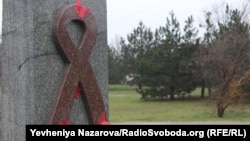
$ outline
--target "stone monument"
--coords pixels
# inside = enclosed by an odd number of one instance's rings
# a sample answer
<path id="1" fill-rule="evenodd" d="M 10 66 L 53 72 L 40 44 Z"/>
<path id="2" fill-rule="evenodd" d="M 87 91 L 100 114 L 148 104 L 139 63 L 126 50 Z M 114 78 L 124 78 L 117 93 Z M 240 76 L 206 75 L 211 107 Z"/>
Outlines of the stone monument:
<path id="1" fill-rule="evenodd" d="M 108 50 L 107 45 L 107 17 L 106 0 L 12 0 L 3 0 L 3 23 L 2 36 L 1 59 L 1 94 L 0 119 L 1 123 L 0 132 L 0 141 L 25 141 L 25 126 L 33 124 L 56 124 L 60 125 L 71 124 L 101 124 L 99 119 L 108 116 L 108 65 L 107 54 Z"/>

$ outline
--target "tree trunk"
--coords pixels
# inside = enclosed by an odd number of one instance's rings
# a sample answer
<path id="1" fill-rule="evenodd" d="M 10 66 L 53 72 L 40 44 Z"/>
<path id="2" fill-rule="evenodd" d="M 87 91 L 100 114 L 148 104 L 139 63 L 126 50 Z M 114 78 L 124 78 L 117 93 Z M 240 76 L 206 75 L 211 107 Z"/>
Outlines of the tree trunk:
<path id="1" fill-rule="evenodd" d="M 201 94 L 200 98 L 203 99 L 204 99 L 205 95 L 205 80 L 203 79 L 201 83 Z"/>
<path id="2" fill-rule="evenodd" d="M 141 90 L 142 88 L 142 83 L 140 81 L 138 84 L 138 89 Z"/>
<path id="3" fill-rule="evenodd" d="M 171 88 L 170 100 L 174 100 L 174 87 L 172 85 Z"/>
<path id="4" fill-rule="evenodd" d="M 223 102 L 218 102 L 217 107 L 217 114 L 219 118 L 222 118 L 224 114 L 225 110 L 225 108 L 222 103 Z"/>
<path id="5" fill-rule="evenodd" d="M 211 99 L 212 96 L 212 89 L 210 85 L 208 88 L 208 94 Z"/>

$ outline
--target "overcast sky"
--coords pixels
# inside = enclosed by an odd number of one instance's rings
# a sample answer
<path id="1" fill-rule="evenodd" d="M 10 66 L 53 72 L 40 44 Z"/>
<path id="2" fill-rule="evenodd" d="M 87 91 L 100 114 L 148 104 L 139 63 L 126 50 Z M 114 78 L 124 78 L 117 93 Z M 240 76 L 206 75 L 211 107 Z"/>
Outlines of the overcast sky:
<path id="1" fill-rule="evenodd" d="M 2 32 L 2 0 L 0 0 L 0 36 Z M 0 39 L 0 41 L 1 41 L 1 40 Z"/>
<path id="2" fill-rule="evenodd" d="M 108 28 L 108 44 L 115 44 L 116 38 L 124 37 L 125 39 L 128 34 L 132 32 L 133 29 L 137 27 L 141 20 L 145 25 L 149 27 L 153 30 L 161 25 L 165 25 L 167 16 L 169 16 L 169 12 L 172 10 L 182 26 L 184 22 L 190 15 L 193 15 L 196 25 L 198 25 L 204 21 L 204 11 L 210 9 L 216 4 L 218 5 L 219 3 L 226 2 L 234 6 L 241 2 L 241 0 L 107 0 L 107 6 Z"/>

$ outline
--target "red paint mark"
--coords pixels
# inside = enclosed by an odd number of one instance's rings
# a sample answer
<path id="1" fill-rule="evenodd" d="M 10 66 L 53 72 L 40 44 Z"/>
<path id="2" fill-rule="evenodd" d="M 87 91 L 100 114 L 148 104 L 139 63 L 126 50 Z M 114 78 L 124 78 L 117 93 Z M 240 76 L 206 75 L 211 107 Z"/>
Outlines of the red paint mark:
<path id="1" fill-rule="evenodd" d="M 98 124 L 105 125 L 110 125 L 110 121 L 109 123 L 106 119 L 106 113 L 104 111 L 99 118 L 98 122 L 100 123 Z"/>
<path id="2" fill-rule="evenodd" d="M 89 12 L 89 8 L 87 7 L 83 7 L 81 4 L 81 0 L 76 0 L 76 5 L 75 9 L 78 14 L 79 15 L 81 19 Z"/>
<path id="3" fill-rule="evenodd" d="M 70 125 L 70 121 L 68 120 L 64 121 L 58 121 L 58 125 Z"/>
<path id="4" fill-rule="evenodd" d="M 79 85 L 79 88 L 78 86 L 75 92 L 74 97 L 75 98 L 77 99 L 78 98 L 80 93 L 82 90 L 82 89 Z"/>

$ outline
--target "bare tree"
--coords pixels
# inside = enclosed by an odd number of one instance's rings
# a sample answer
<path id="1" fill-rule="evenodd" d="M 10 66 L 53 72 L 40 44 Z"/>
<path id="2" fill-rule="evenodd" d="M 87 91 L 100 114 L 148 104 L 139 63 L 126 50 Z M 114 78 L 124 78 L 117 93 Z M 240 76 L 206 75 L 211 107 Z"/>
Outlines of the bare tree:
<path id="1" fill-rule="evenodd" d="M 238 104 L 244 96 L 244 92 L 240 88 L 239 82 L 244 78 L 247 71 L 249 71 L 250 57 L 249 59 L 250 48 L 249 25 L 247 19 L 243 19 L 249 14 L 249 8 L 248 4 L 239 9 L 230 9 L 228 4 L 224 7 L 226 7 L 224 13 L 220 13 L 217 8 L 214 14 L 222 18 L 217 18 L 216 24 L 209 24 L 213 26 L 213 31 L 208 34 L 212 40 L 209 47 L 208 53 L 205 57 L 206 59 L 207 71 L 206 76 L 210 78 L 212 81 L 214 91 L 214 95 L 217 100 L 217 111 L 218 117 L 223 117 L 224 113 L 228 106 L 234 104 Z M 206 23 L 211 23 L 210 21 Z"/>

